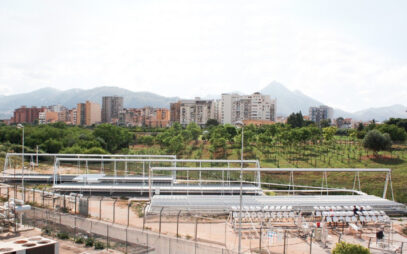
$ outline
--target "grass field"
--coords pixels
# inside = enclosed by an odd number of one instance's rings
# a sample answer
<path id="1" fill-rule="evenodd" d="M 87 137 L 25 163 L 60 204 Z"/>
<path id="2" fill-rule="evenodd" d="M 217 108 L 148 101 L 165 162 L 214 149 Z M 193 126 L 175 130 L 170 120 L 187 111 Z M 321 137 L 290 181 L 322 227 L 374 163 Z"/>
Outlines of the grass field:
<path id="1" fill-rule="evenodd" d="M 407 147 L 405 144 L 401 145 L 393 145 L 392 151 L 380 152 L 376 158 L 372 152 L 363 148 L 360 142 L 343 138 L 337 137 L 332 143 L 316 144 L 298 144 L 294 146 L 276 144 L 269 146 L 264 146 L 257 144 L 252 144 L 246 147 L 244 157 L 246 159 L 259 159 L 261 163 L 261 167 L 279 168 L 388 168 L 392 169 L 392 177 L 395 200 L 407 204 Z M 204 159 L 217 158 L 240 159 L 240 144 L 228 144 L 226 150 L 219 154 L 211 152 L 209 143 L 200 142 L 191 142 L 177 158 L 185 158 Z M 361 190 L 367 193 L 382 196 L 386 174 L 384 173 L 360 173 L 361 185 Z M 328 187 L 353 188 L 354 174 L 350 173 L 328 173 Z M 322 173 L 301 173 L 299 172 L 295 174 L 295 184 L 316 186 L 320 187 L 322 182 Z M 263 173 L 262 178 L 263 182 L 283 183 L 288 184 L 290 175 L 287 173 Z M 142 145 L 138 145 L 131 148 L 132 152 L 136 153 L 151 154 L 166 154 L 165 150 L 161 149 L 158 145 L 148 146 Z M 98 165 L 90 166 L 90 172 L 98 172 Z M 110 166 L 105 163 L 105 170 L 108 171 Z M 391 198 L 389 187 L 387 198 Z M 245 174 L 245 179 L 249 180 L 249 176 Z M 188 176 L 194 178 L 192 173 Z M 0 163 L 3 163 L 3 158 L 1 158 Z"/>
<path id="2" fill-rule="evenodd" d="M 345 138 L 336 137 L 335 141 L 328 144 L 300 144 L 293 146 L 278 144 L 271 146 L 263 147 L 257 144 L 253 144 L 245 150 L 244 159 L 259 159 L 261 162 L 261 167 L 279 168 L 388 168 L 392 169 L 392 177 L 395 200 L 407 204 L 407 147 L 405 144 L 393 145 L 392 150 L 380 152 L 376 158 L 372 152 L 363 148 L 359 141 L 349 140 Z M 386 173 L 360 173 L 361 186 L 361 190 L 366 193 L 381 196 L 383 192 Z M 188 145 L 182 154 L 177 157 L 182 158 L 200 158 L 205 159 L 217 157 L 210 152 L 209 144 L 199 142 Z M 329 173 L 328 178 L 328 187 L 335 187 L 352 188 L 355 175 L 351 173 Z M 295 174 L 295 184 L 309 185 L 314 186 L 321 186 L 322 180 L 322 173 L 301 173 L 299 172 Z M 278 183 L 289 183 L 289 173 L 263 173 L 262 177 L 262 181 Z M 240 159 L 240 149 L 239 145 L 228 144 L 226 154 L 217 158 Z M 155 145 L 150 147 L 140 146 L 132 148 L 140 153 L 162 153 L 159 146 Z M 389 187 L 387 197 L 391 199 Z"/>

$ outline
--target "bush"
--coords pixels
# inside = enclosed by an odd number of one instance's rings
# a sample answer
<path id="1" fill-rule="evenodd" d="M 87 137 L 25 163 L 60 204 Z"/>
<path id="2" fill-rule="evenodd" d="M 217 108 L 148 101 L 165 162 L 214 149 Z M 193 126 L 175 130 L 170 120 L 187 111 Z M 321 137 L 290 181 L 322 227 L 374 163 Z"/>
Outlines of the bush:
<path id="1" fill-rule="evenodd" d="M 62 240 L 70 239 L 69 238 L 69 237 L 68 233 L 64 232 L 58 232 L 56 236 L 58 236 L 56 237 Z"/>
<path id="2" fill-rule="evenodd" d="M 367 133 L 363 140 L 363 145 L 365 148 L 373 150 L 376 156 L 378 151 L 385 150 L 389 149 L 391 146 L 391 141 L 390 137 L 388 133 L 383 134 L 377 130 L 372 130 Z"/>
<path id="3" fill-rule="evenodd" d="M 332 250 L 332 254 L 371 254 L 370 250 L 360 245 L 347 243 L 345 242 L 339 242 L 341 243 L 337 243 L 334 249 Z"/>
<path id="4" fill-rule="evenodd" d="M 103 243 L 99 241 L 95 241 L 94 246 L 95 249 L 97 250 L 101 250 L 105 248 Z"/>
<path id="5" fill-rule="evenodd" d="M 92 247 L 94 244 L 94 239 L 92 238 L 87 238 L 85 241 L 85 246 L 88 247 Z"/>
<path id="6" fill-rule="evenodd" d="M 79 237 L 75 239 L 75 243 L 79 244 L 83 244 L 85 241 L 86 240 L 82 237 Z"/>

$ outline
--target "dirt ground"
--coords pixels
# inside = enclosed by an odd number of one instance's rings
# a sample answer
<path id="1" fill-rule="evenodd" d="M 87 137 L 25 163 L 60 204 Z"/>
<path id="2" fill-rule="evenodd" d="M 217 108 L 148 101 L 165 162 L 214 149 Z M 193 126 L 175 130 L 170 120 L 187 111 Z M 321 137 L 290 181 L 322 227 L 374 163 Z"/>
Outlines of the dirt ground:
<path id="1" fill-rule="evenodd" d="M 56 240 L 59 244 L 59 253 L 64 254 L 86 254 L 84 253 L 91 254 L 95 253 L 102 254 L 116 254 L 123 253 L 118 251 L 112 250 L 95 250 L 89 247 L 84 247 L 84 244 L 79 245 L 70 240 L 62 240 L 50 237 L 51 236 L 43 236 L 46 238 Z M 37 228 L 34 229 L 20 232 L 16 235 L 13 233 L 6 233 L 0 234 L 0 246 L 2 242 L 7 242 L 35 236 L 41 236 L 41 230 Z"/>

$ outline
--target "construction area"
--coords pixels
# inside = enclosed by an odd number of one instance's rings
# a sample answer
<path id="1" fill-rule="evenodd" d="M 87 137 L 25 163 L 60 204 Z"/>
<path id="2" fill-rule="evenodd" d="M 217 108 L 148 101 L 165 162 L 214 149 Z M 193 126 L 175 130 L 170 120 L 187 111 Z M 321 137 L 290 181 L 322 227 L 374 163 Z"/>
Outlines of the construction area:
<path id="1" fill-rule="evenodd" d="M 407 253 L 407 237 L 402 230 L 407 224 L 405 205 L 394 201 L 390 169 L 369 168 L 262 168 L 258 160 L 215 160 L 179 159 L 171 155 L 28 154 L 10 153 L 6 155 L 3 172 L 0 178 L 3 183 L 0 189 L 0 225 L 2 232 L 11 234 L 41 229 L 51 240 L 63 232 L 75 241 L 79 238 L 94 239 L 106 248 L 125 253 L 240 253 L 282 253 L 330 253 L 336 243 L 342 241 L 359 244 L 370 249 L 372 253 Z M 369 195 L 361 191 L 363 184 L 360 180 L 360 174 L 382 174 L 384 178 L 382 196 Z M 353 188 L 349 189 L 328 186 L 330 173 L 350 174 L 354 177 Z M 296 185 L 295 176 L 299 173 L 321 174 L 321 186 Z M 261 182 L 265 173 L 272 178 L 273 174 L 287 174 L 287 183 Z"/>

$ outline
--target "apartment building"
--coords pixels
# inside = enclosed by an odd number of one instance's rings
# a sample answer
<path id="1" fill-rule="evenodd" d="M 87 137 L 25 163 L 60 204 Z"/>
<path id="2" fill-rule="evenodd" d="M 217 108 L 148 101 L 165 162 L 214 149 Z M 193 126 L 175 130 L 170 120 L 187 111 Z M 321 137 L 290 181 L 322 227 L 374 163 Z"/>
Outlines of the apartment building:
<path id="1" fill-rule="evenodd" d="M 230 124 L 234 124 L 238 121 L 251 120 L 258 120 L 275 121 L 276 117 L 276 101 L 271 99 L 269 95 L 263 95 L 259 93 L 255 93 L 251 95 L 226 94 L 222 94 L 221 105 L 220 123 L 224 124 L 228 123 Z"/>
<path id="2" fill-rule="evenodd" d="M 39 114 L 47 109 L 44 107 L 39 108 L 35 107 L 31 107 L 29 108 L 25 106 L 23 106 L 19 108 L 14 110 L 13 119 L 12 123 L 34 123 L 39 120 Z"/>
<path id="3" fill-rule="evenodd" d="M 45 108 L 44 111 L 40 112 L 39 117 L 39 124 L 43 124 L 59 122 L 67 122 L 68 120 L 68 109 L 65 107 L 61 105 L 52 105 Z"/>
<path id="4" fill-rule="evenodd" d="M 145 108 L 134 108 L 126 109 L 122 110 L 119 114 L 119 119 L 118 123 L 121 125 L 130 126 L 138 126 L 143 127 L 141 126 L 152 127 L 165 127 L 169 126 L 170 122 L 170 110 L 165 108 L 143 107 Z"/>
<path id="5" fill-rule="evenodd" d="M 123 97 L 117 96 L 106 96 L 102 97 L 102 119 L 101 119 L 103 123 L 110 123 L 118 120 L 119 116 L 119 114 L 123 109 Z"/>
<path id="6" fill-rule="evenodd" d="M 54 123 L 59 121 L 58 114 L 58 112 L 54 112 L 46 110 L 44 111 L 39 113 L 39 122 L 37 123 L 41 124 Z"/>
<path id="7" fill-rule="evenodd" d="M 179 121 L 182 126 L 185 126 L 193 122 L 201 126 L 205 126 L 208 120 L 215 118 L 215 102 L 212 100 L 203 100 L 197 97 L 193 100 L 183 100 L 179 101 L 180 105 L 179 104 L 180 111 L 179 115 L 180 117 Z"/>
<path id="8" fill-rule="evenodd" d="M 181 104 L 179 100 L 178 102 L 172 103 L 170 103 L 170 123 L 172 124 L 176 122 L 180 122 L 180 108 Z"/>
<path id="9" fill-rule="evenodd" d="M 85 103 L 81 103 L 77 104 L 76 113 L 77 114 L 76 119 L 76 125 L 85 125 L 87 126 L 102 122 L 101 121 L 101 108 L 99 104 L 93 102 L 87 101 Z"/>
<path id="10" fill-rule="evenodd" d="M 318 124 L 322 121 L 325 120 L 331 120 L 332 123 L 333 115 L 333 108 L 323 105 L 322 105 L 318 107 L 310 107 L 309 110 L 309 119 L 314 122 Z"/>

